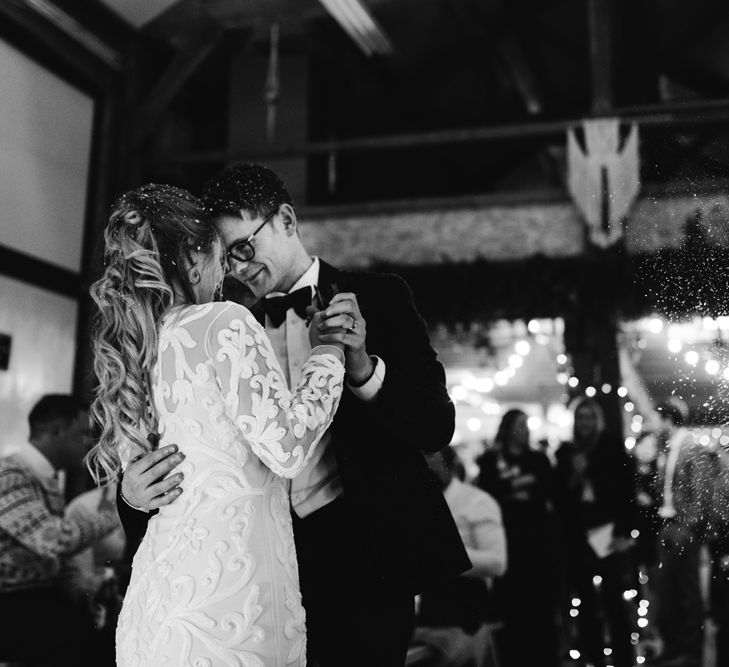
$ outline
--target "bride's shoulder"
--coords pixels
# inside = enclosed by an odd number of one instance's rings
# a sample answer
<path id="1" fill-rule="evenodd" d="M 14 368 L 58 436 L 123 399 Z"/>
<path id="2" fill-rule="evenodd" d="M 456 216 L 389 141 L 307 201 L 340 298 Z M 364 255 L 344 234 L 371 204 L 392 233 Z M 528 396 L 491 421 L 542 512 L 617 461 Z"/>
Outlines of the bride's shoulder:
<path id="1" fill-rule="evenodd" d="M 211 324 L 215 323 L 219 326 L 227 326 L 232 322 L 240 321 L 248 324 L 256 322 L 255 318 L 249 309 L 242 305 L 231 301 L 209 303 L 210 309 L 208 316 Z"/>
<path id="2" fill-rule="evenodd" d="M 215 302 L 208 314 L 208 323 L 205 334 L 206 346 L 209 346 L 210 353 L 220 345 L 227 346 L 237 346 L 239 341 L 248 339 L 249 334 L 256 336 L 261 335 L 262 329 L 249 309 L 239 304 L 232 302 Z"/>
<path id="3" fill-rule="evenodd" d="M 225 327 L 229 326 L 231 322 L 240 321 L 250 324 L 256 320 L 248 309 L 234 302 L 226 301 L 224 302 L 211 302 L 203 304 L 189 305 L 172 312 L 166 319 L 167 324 L 174 322 L 175 325 L 190 328 L 205 326 L 209 328 L 212 326 Z"/>

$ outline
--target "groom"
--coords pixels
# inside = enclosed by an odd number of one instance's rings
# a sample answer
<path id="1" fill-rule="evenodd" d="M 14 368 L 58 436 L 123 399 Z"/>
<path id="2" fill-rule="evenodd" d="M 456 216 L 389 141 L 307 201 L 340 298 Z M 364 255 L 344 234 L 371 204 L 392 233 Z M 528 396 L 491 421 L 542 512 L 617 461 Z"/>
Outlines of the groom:
<path id="1" fill-rule="evenodd" d="M 445 389 L 443 369 L 431 347 L 424 324 L 415 308 L 408 287 L 394 275 L 340 271 L 307 253 L 299 238 L 297 217 L 285 185 L 272 171 L 260 165 L 238 163 L 222 171 L 205 186 L 203 201 L 212 210 L 228 256 L 231 274 L 259 299 L 252 311 L 265 326 L 279 361 L 293 387 L 308 353 L 307 306 L 324 311 L 323 340 L 344 343 L 347 386 L 333 422 L 304 473 L 292 481 L 291 501 L 302 594 L 307 617 L 308 655 L 311 663 L 326 667 L 402 667 L 414 622 L 413 596 L 433 583 L 465 571 L 470 564 L 436 478 L 425 463 L 422 452 L 436 452 L 449 444 L 454 428 L 454 408 Z M 149 515 L 129 507 L 152 509 L 173 501 L 180 493 L 174 474 L 159 482 L 179 461 L 172 447 L 166 447 L 132 464 L 123 475 L 120 514 L 131 543 L 143 535 Z"/>

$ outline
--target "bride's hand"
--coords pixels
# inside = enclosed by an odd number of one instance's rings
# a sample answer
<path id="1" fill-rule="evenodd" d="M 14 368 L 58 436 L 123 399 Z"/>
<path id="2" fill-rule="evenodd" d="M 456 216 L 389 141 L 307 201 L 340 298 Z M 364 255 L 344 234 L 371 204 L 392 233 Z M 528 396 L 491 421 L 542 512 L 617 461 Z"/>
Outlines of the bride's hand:
<path id="1" fill-rule="evenodd" d="M 344 344 L 340 342 L 330 341 L 322 341 L 321 336 L 332 333 L 332 329 L 321 330 L 320 326 L 323 320 L 323 311 L 316 311 L 312 315 L 309 327 L 309 338 L 312 349 L 319 345 L 326 345 L 338 348 L 344 353 Z"/>
<path id="2" fill-rule="evenodd" d="M 349 292 L 340 292 L 335 295 L 321 315 L 321 341 L 325 344 L 344 344 L 345 366 L 348 384 L 355 387 L 361 386 L 371 377 L 375 370 L 375 361 L 367 352 L 366 345 L 367 323 L 362 314 L 356 294 Z"/>

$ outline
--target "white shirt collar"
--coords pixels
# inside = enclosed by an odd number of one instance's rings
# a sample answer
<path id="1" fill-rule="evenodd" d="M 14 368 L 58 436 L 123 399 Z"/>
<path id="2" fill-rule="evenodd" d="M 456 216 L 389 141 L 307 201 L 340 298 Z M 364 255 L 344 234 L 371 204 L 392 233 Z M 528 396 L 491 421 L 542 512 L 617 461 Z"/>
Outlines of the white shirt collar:
<path id="1" fill-rule="evenodd" d="M 462 481 L 454 476 L 447 486 L 444 490 L 443 493 L 447 501 L 452 501 L 460 494 L 461 490 L 464 485 Z"/>
<path id="2" fill-rule="evenodd" d="M 308 268 L 293 285 L 290 289 L 288 293 L 292 293 L 298 289 L 309 286 L 315 289 L 318 284 L 319 279 L 320 263 L 318 257 L 313 257 L 313 261 Z M 285 294 L 281 292 L 273 292 L 266 295 L 265 298 L 269 298 Z"/>
<path id="3" fill-rule="evenodd" d="M 56 470 L 49 460 L 34 446 L 30 443 L 13 454 L 24 463 L 40 477 L 55 477 Z"/>
<path id="4" fill-rule="evenodd" d="M 320 265 L 318 257 L 314 257 L 312 262 L 309 267 L 296 282 L 292 287 L 289 292 L 290 293 L 307 286 L 315 287 L 318 285 Z"/>

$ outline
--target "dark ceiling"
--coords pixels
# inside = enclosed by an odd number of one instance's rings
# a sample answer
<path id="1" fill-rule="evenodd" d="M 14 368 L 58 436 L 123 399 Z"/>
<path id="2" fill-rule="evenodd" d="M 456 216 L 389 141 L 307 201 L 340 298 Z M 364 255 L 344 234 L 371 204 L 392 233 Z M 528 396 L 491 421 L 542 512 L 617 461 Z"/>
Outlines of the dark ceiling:
<path id="1" fill-rule="evenodd" d="M 389 199 L 510 191 L 534 191 L 562 187 L 564 133 L 559 123 L 597 114 L 646 118 L 642 144 L 643 180 L 660 184 L 674 181 L 705 182 L 724 176 L 728 163 L 725 98 L 729 98 L 729 4 L 720 0 L 485 0 L 370 0 L 366 3 L 394 45 L 394 56 L 367 58 L 315 0 L 181 0 L 145 28 L 150 35 L 174 42 L 204 13 L 226 30 L 228 49 L 244 34 L 249 34 L 248 51 L 266 53 L 269 27 L 273 21 L 281 25 L 281 50 L 309 60 L 308 137 L 309 142 L 403 135 L 403 146 L 337 153 L 338 191 L 327 192 L 327 155 L 311 156 L 309 191 L 313 200 Z M 206 117 L 210 123 L 209 99 L 226 95 L 224 46 L 201 67 L 200 76 L 208 85 Z M 457 131 L 494 128 L 491 140 L 455 140 Z M 281 79 L 281 96 L 286 95 L 287 80 Z M 430 133 L 437 133 L 434 144 L 425 144 Z M 527 126 L 535 131 L 520 133 L 519 126 Z M 719 109 L 705 107 L 706 102 L 718 103 Z M 658 117 L 666 111 L 674 114 L 664 120 Z"/>
<path id="2" fill-rule="evenodd" d="M 144 45 L 137 58 L 137 98 L 140 105 L 181 57 L 186 68 L 142 154 L 143 176 L 174 179 L 193 188 L 222 163 L 248 155 L 246 147 L 230 145 L 232 78 L 239 75 L 241 57 L 264 62 L 268 55 L 270 25 L 280 26 L 280 57 L 299 58 L 308 64 L 307 98 L 296 100 L 306 115 L 304 136 L 295 141 L 259 145 L 249 151 L 255 159 L 285 155 L 306 160 L 309 204 L 499 193 L 563 193 L 565 129 L 590 116 L 617 116 L 640 123 L 643 182 L 658 187 L 710 188 L 725 179 L 729 158 L 729 4 L 724 0 L 374 0 L 363 0 L 393 45 L 393 55 L 366 57 L 317 0 L 179 0 L 147 24 L 121 48 Z M 265 114 L 263 86 L 249 88 L 250 101 L 239 123 L 260 123 Z M 59 5 L 78 15 L 117 2 L 109 0 L 58 0 Z M 282 69 L 279 102 L 284 106 L 295 85 Z M 113 42 L 114 25 L 96 20 L 95 29 Z"/>

